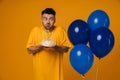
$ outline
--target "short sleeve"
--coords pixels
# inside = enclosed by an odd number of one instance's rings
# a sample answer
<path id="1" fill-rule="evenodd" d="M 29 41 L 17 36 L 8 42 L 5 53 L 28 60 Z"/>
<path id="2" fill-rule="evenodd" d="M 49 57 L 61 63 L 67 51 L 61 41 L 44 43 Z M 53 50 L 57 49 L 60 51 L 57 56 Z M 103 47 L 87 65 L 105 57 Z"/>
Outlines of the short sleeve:
<path id="1" fill-rule="evenodd" d="M 59 38 L 59 45 L 63 46 L 72 47 L 72 45 L 69 40 L 67 34 L 67 33 L 63 28 L 59 28 L 59 33 L 58 31 L 59 35 L 58 34 Z"/>
<path id="2" fill-rule="evenodd" d="M 36 41 L 35 42 L 36 37 L 37 27 L 36 27 L 32 29 L 29 35 L 29 37 L 27 43 L 26 48 L 29 48 L 31 46 L 35 46 L 37 44 L 35 43 Z"/>

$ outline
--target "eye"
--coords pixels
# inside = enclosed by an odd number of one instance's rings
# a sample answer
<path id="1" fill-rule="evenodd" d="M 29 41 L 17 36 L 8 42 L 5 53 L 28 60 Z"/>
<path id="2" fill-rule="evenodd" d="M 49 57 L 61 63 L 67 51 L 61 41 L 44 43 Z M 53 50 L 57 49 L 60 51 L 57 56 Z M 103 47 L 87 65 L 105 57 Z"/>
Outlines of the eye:
<path id="1" fill-rule="evenodd" d="M 42 20 L 45 21 L 48 19 L 45 17 L 43 17 Z"/>
<path id="2" fill-rule="evenodd" d="M 55 20 L 54 17 L 52 17 L 48 20 L 53 21 Z"/>

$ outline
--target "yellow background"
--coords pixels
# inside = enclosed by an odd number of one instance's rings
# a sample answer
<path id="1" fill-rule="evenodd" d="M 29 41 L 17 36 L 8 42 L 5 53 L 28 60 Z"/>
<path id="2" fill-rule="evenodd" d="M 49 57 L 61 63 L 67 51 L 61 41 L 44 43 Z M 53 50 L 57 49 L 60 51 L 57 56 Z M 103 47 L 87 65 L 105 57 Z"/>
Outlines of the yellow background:
<path id="1" fill-rule="evenodd" d="M 40 11 L 47 7 L 51 7 L 55 9 L 57 13 L 57 19 L 56 24 L 61 26 L 65 28 L 67 30 L 69 25 L 73 20 L 77 19 L 81 19 L 85 21 L 87 21 L 88 17 L 93 10 L 100 9 L 106 11 L 109 16 L 110 20 L 110 28 L 112 31 L 115 37 L 115 43 L 114 47 L 110 53 L 102 59 L 101 59 L 99 63 L 98 74 L 98 80 L 119 80 L 120 78 L 120 41 L 120 13 L 120 0 L 0 0 L 0 80 L 33 80 L 32 63 L 32 55 L 29 55 L 26 50 L 26 44 L 28 37 L 29 33 L 33 27 L 38 26 L 41 24 L 40 19 Z M 64 74 L 65 80 L 82 80 L 82 79 L 81 75 L 74 70 L 71 66 L 69 60 L 69 54 L 65 54 L 64 57 Z M 95 57 L 94 63 L 92 67 L 85 76 L 85 80 L 96 80 L 96 76 L 97 66 L 99 60 Z"/>

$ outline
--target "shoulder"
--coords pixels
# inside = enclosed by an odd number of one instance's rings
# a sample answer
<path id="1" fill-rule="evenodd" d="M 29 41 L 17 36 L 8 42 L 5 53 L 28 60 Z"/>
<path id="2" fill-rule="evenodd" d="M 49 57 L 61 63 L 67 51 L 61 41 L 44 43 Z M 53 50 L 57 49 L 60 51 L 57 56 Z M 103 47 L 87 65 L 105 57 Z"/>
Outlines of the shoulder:
<path id="1" fill-rule="evenodd" d="M 66 30 L 62 27 L 60 26 L 55 26 L 55 30 L 61 32 L 62 30 L 62 32 Z"/>
<path id="2" fill-rule="evenodd" d="M 42 27 L 36 26 L 31 30 L 40 30 L 40 28 Z"/>

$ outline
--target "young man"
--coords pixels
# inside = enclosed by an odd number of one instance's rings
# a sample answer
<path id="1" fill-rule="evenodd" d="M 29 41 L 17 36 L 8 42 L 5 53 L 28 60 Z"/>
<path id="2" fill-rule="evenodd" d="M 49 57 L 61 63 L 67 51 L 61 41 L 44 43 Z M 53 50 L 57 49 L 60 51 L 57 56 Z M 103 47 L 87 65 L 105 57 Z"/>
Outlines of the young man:
<path id="1" fill-rule="evenodd" d="M 56 13 L 52 8 L 45 8 L 47 9 L 43 10 L 41 14 L 42 18 L 41 17 L 42 22 L 42 26 L 40 27 L 36 27 L 31 31 L 28 41 L 27 45 L 27 49 L 29 53 L 33 54 L 33 62 L 34 72 L 35 76 L 34 74 L 35 79 L 33 80 L 63 80 L 63 70 L 62 72 L 63 68 L 62 69 L 63 64 L 62 61 L 63 57 L 63 53 L 67 52 L 69 48 L 70 46 L 71 48 L 71 45 L 67 37 L 67 35 L 65 31 L 61 27 L 57 26 L 54 25 L 55 21 L 55 17 Z"/>

